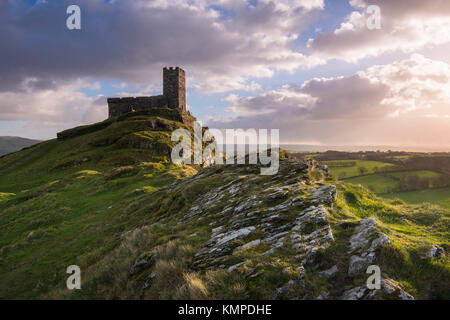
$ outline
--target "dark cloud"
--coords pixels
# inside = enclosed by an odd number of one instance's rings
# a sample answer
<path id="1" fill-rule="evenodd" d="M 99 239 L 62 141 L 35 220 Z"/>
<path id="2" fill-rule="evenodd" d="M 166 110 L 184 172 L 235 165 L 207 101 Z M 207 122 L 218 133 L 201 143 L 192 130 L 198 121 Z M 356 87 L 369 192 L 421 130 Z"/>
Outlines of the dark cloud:
<path id="1" fill-rule="evenodd" d="M 25 9 L 25 0 L 2 2 L 3 12 L 0 22 L 0 36 L 2 43 L 0 53 L 0 91 L 15 90 L 27 77 L 44 81 L 67 81 L 78 78 L 105 78 L 144 84 L 160 80 L 161 67 L 165 65 L 180 65 L 198 75 L 197 81 L 219 78 L 238 79 L 236 86 L 243 86 L 242 77 L 271 75 L 270 70 L 295 67 L 308 64 L 308 59 L 292 49 L 294 39 L 287 39 L 285 35 L 300 32 L 320 6 L 308 10 L 300 5 L 289 10 L 281 8 L 275 2 L 265 1 L 253 8 L 246 7 L 238 8 L 228 17 L 224 17 L 200 1 L 185 2 L 169 1 L 114 1 L 109 4 L 102 0 L 50 1 Z M 82 15 L 82 30 L 67 30 L 66 25 L 66 8 L 72 4 L 80 5 Z M 210 90 L 221 90 L 216 83 Z"/>

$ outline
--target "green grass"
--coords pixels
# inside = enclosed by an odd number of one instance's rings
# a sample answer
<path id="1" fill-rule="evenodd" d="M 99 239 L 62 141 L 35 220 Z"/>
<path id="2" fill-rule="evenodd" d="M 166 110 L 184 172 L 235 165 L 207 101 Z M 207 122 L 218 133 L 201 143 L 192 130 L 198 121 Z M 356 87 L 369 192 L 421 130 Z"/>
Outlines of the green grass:
<path id="1" fill-rule="evenodd" d="M 321 154 L 308 154 L 303 157 L 306 159 L 313 159 L 319 156 Z"/>
<path id="2" fill-rule="evenodd" d="M 2 231 L 0 238 L 1 257 L 0 264 L 0 297 L 14 297 L 35 298 L 60 281 L 64 274 L 64 268 L 71 264 L 77 264 L 81 267 L 96 260 L 119 243 L 118 235 L 143 223 L 153 216 L 145 211 L 145 207 L 133 208 L 133 203 L 142 193 L 143 197 L 150 192 L 154 193 L 163 186 L 175 180 L 178 173 L 182 168 L 167 166 L 164 171 L 148 178 L 146 170 L 138 170 L 133 174 L 120 176 L 112 180 L 107 174 L 78 176 L 70 176 L 50 185 L 19 193 L 8 201 L 0 203 L 0 227 Z M 156 198 L 147 200 L 150 206 Z M 13 284 L 23 283 L 19 286 Z"/>
<path id="3" fill-rule="evenodd" d="M 389 246 L 383 248 L 378 255 L 377 262 L 383 272 L 399 282 L 418 299 L 449 299 L 450 295 L 448 284 L 450 280 L 450 264 L 447 256 L 441 259 L 424 259 L 422 255 L 435 244 L 448 248 L 450 244 L 450 211 L 440 207 L 427 204 L 421 204 L 417 206 L 410 206 L 401 201 L 387 202 L 371 193 L 367 189 L 347 183 L 340 183 L 335 218 L 351 220 L 355 217 L 359 219 L 370 217 L 375 218 L 379 223 L 383 232 L 388 235 L 392 242 Z M 362 284 L 366 280 L 362 279 Z"/>
<path id="4" fill-rule="evenodd" d="M 392 156 L 388 158 L 395 159 L 408 159 L 412 156 L 408 155 L 400 155 L 396 156 Z"/>
<path id="5" fill-rule="evenodd" d="M 7 200 L 15 195 L 14 193 L 4 193 L 0 192 L 0 202 L 5 201 Z"/>
<path id="6" fill-rule="evenodd" d="M 378 169 L 389 167 L 394 167 L 394 165 L 387 163 L 375 161 L 359 160 L 334 160 L 330 161 L 324 161 L 323 163 L 329 166 L 330 170 L 339 178 L 348 178 L 362 175 L 359 168 L 364 168 L 367 170 L 365 174 L 375 173 L 375 168 L 380 168 Z"/>
<path id="7" fill-rule="evenodd" d="M 168 120 L 160 121 L 153 117 L 129 117 L 112 124 L 106 129 L 98 130 L 64 141 L 51 140 L 41 143 L 23 151 L 0 158 L 0 266 L 0 298 L 38 298 L 65 278 L 65 269 L 68 265 L 77 264 L 83 268 L 97 261 L 120 244 L 120 234 L 154 218 L 146 208 L 158 200 L 158 190 L 183 176 L 189 176 L 197 172 L 191 168 L 168 165 L 166 151 L 170 149 L 170 137 L 165 130 L 174 127 L 183 127 L 182 123 Z M 133 145 L 136 141 L 140 144 L 148 144 L 156 147 L 148 149 Z M 149 122 L 162 123 L 163 127 L 148 127 Z M 149 197 L 144 204 L 137 206 L 139 199 Z"/>
<path id="8" fill-rule="evenodd" d="M 380 174 L 375 174 L 367 175 L 345 179 L 346 182 L 358 185 L 359 184 L 365 187 L 378 194 L 386 193 L 390 192 L 396 188 L 398 184 L 398 179 L 410 176 L 417 176 L 420 178 L 436 178 L 440 176 L 440 174 L 436 172 L 423 170 L 419 170 L 415 171 L 405 171 Z M 430 202 L 435 203 L 431 199 Z"/>
<path id="9" fill-rule="evenodd" d="M 450 188 L 440 188 L 438 189 L 432 189 L 416 191 L 405 192 L 401 192 L 389 194 L 381 194 L 381 196 L 386 198 L 393 199 L 397 198 L 411 204 L 432 203 L 450 209 Z"/>
<path id="10" fill-rule="evenodd" d="M 346 182 L 357 185 L 361 185 L 378 194 L 386 198 L 391 199 L 397 197 L 410 204 L 414 204 L 427 202 L 447 207 L 450 200 L 450 194 L 445 194 L 445 189 L 434 189 L 410 192 L 392 193 L 398 187 L 399 179 L 414 176 L 421 178 L 437 178 L 442 175 L 437 172 L 426 170 L 403 171 L 389 172 L 376 174 L 374 168 L 382 168 L 382 165 L 388 165 L 389 168 L 394 166 L 385 163 L 370 161 L 347 160 L 343 161 L 338 160 L 334 161 L 328 161 L 324 162 L 338 178 L 345 179 Z M 366 167 L 368 174 L 363 176 L 359 171 L 359 167 Z M 355 165 L 351 164 L 355 161 Z"/>
<path id="11" fill-rule="evenodd" d="M 198 197 L 245 174 L 259 180 L 249 184 L 239 192 L 239 196 L 260 195 L 272 178 L 241 171 L 235 166 L 212 168 L 214 174 L 190 182 L 173 191 L 166 188 L 174 182 L 196 174 L 198 168 L 169 165 L 165 152 L 170 146 L 168 129 L 183 125 L 173 121 L 163 120 L 165 129 L 157 128 L 146 130 L 146 125 L 156 118 L 139 116 L 128 118 L 100 130 L 83 129 L 90 133 L 64 141 L 51 140 L 0 159 L 0 249 L 0 298 L 30 299 L 51 297 L 56 298 L 110 299 L 131 298 L 176 298 L 180 299 L 201 298 L 232 299 L 256 298 L 271 299 L 276 288 L 291 278 L 282 271 L 288 266 L 294 274 L 298 265 L 293 252 L 285 248 L 273 256 L 260 256 L 266 247 L 231 255 L 224 263 L 229 266 L 245 258 L 250 267 L 259 268 L 265 275 L 254 280 L 246 278 L 244 274 L 230 274 L 225 270 L 192 270 L 191 265 L 197 252 L 211 236 L 212 224 L 223 218 L 220 214 L 231 199 L 224 199 L 202 213 L 201 218 L 185 223 L 181 219 Z M 431 277 L 433 282 L 448 283 L 448 263 L 438 261 L 417 263 L 415 254 L 419 249 L 435 243 L 449 248 L 448 213 L 439 207 L 420 206 L 417 210 L 402 203 L 392 204 L 382 200 L 363 188 L 339 182 L 339 197 L 330 217 L 336 244 L 323 258 L 328 264 L 336 263 L 345 270 L 348 257 L 346 251 L 352 231 L 337 226 L 344 220 L 354 223 L 365 217 L 374 217 L 379 220 L 384 231 L 394 239 L 395 248 L 401 248 L 401 254 L 384 255 L 383 270 L 389 270 L 389 275 L 407 284 L 426 298 L 431 291 L 448 298 L 446 288 L 428 288 L 425 279 Z M 129 278 L 128 270 L 138 256 L 155 251 L 160 257 L 153 270 L 160 274 L 150 290 L 141 292 L 146 273 Z M 300 288 L 290 296 L 313 299 L 326 288 L 326 283 L 313 275 L 317 270 L 307 270 L 306 288 Z M 65 288 L 66 267 L 74 264 L 82 267 L 82 292 L 69 293 Z M 345 285 L 356 285 L 343 273 L 342 277 Z M 381 163 L 358 162 L 372 168 Z M 295 219 L 299 212 L 292 209 L 290 218 Z M 403 213 L 410 219 L 407 223 L 400 218 Z M 261 237 L 257 230 L 253 237 Z M 149 143 L 155 148 L 146 148 Z M 419 276 L 425 271 L 426 277 Z"/>
<path id="12" fill-rule="evenodd" d="M 376 193 L 382 193 L 387 192 L 390 188 L 394 188 L 397 184 L 397 181 L 389 177 L 388 177 L 382 175 L 377 174 L 373 175 L 362 176 L 348 179 L 345 180 L 345 181 L 352 184 L 359 185 L 359 184 L 363 186 Z"/>
<path id="13" fill-rule="evenodd" d="M 441 174 L 437 172 L 425 170 L 416 170 L 412 171 L 405 171 L 389 173 L 386 175 L 393 177 L 400 178 L 410 176 L 417 176 L 420 178 L 436 178 L 441 176 Z"/>

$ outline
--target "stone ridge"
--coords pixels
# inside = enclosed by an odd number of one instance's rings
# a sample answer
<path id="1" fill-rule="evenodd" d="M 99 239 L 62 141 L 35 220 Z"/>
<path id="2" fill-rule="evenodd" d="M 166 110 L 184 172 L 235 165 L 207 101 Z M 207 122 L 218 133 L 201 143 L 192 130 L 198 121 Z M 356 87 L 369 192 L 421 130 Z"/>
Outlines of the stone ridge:
<path id="1" fill-rule="evenodd" d="M 272 299 L 301 299 L 316 289 L 311 284 L 311 279 L 318 278 L 327 284 L 313 299 L 414 299 L 397 282 L 383 275 L 380 290 L 370 290 L 362 284 L 368 265 L 377 264 L 378 254 L 382 247 L 391 245 L 389 237 L 381 232 L 377 221 L 371 218 L 344 223 L 336 217 L 338 210 L 336 203 L 338 188 L 326 180 L 316 180 L 311 170 L 321 170 L 324 178 L 328 176 L 327 168 L 312 161 L 302 162 L 282 158 L 279 173 L 271 177 L 265 177 L 258 174 L 260 168 L 247 165 L 229 167 L 217 166 L 203 169 L 199 174 L 175 183 L 166 187 L 167 197 L 175 199 L 193 186 L 213 181 L 227 181 L 221 185 L 215 183 L 206 191 L 198 194 L 184 213 L 179 215 L 177 225 L 198 226 L 204 225 L 209 232 L 207 237 L 196 249 L 190 268 L 196 272 L 225 272 L 231 276 L 242 276 L 257 285 L 266 282 L 266 273 L 278 265 L 284 265 L 285 280 L 277 285 L 272 294 Z M 337 250 L 351 259 L 334 261 L 328 256 Z M 153 278 L 146 281 L 145 288 L 150 288 Z M 159 223 L 164 223 L 170 218 L 162 218 Z"/>

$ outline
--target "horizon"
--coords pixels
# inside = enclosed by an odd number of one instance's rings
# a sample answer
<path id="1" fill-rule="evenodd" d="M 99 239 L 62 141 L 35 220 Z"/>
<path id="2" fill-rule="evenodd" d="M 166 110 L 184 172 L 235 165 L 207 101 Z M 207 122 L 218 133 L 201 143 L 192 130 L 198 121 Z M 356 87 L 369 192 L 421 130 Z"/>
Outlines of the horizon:
<path id="1" fill-rule="evenodd" d="M 279 144 L 280 148 L 285 149 L 291 152 L 315 152 L 320 153 L 328 151 L 347 152 L 386 152 L 390 151 L 395 152 L 424 153 L 450 153 L 450 146 L 426 145 L 404 145 L 406 146 L 397 145 L 326 145 L 299 143 L 288 143 L 280 142 Z M 41 142 L 48 141 L 57 138 L 47 139 L 35 139 L 19 136 L 0 136 L 0 138 L 14 138 L 34 140 Z M 235 144 L 238 147 L 243 145 L 241 144 Z M 249 144 L 245 144 L 247 147 Z M 295 149 L 288 149 L 293 148 Z"/>

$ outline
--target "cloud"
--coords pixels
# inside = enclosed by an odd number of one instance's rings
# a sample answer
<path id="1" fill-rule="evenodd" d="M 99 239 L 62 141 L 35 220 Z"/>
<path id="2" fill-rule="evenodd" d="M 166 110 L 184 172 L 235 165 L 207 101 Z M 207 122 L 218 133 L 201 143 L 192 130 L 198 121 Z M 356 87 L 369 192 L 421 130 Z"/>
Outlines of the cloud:
<path id="1" fill-rule="evenodd" d="M 78 81 L 72 84 L 55 87 L 51 86 L 46 86 L 40 87 L 36 85 L 35 79 L 25 79 L 20 86 L 20 90 L 16 91 L 0 92 L 0 120 L 6 120 L 13 121 L 22 120 L 39 127 L 55 127 L 59 128 L 65 124 L 69 123 L 76 124 L 86 124 L 103 120 L 107 117 L 106 104 L 106 98 L 102 96 L 89 97 L 79 91 L 82 89 L 96 88 L 96 83 L 86 83 Z"/>
<path id="2" fill-rule="evenodd" d="M 410 53 L 414 51 L 450 42 L 450 2 L 446 0 L 362 0 L 350 0 L 350 4 L 355 9 L 339 27 L 331 32 L 321 34 L 315 38 L 308 41 L 308 47 L 315 56 L 325 59 L 341 59 L 351 62 L 355 62 L 366 57 L 377 56 L 385 53 L 398 51 Z M 381 10 L 381 29 L 369 30 L 366 23 L 370 16 L 366 11 L 370 5 L 378 5 Z"/>
<path id="3" fill-rule="evenodd" d="M 300 33 L 317 17 L 317 13 L 323 9 L 323 0 L 290 0 L 276 1 L 262 0 L 251 4 L 243 0 L 208 0 L 178 1 L 148 0 L 128 1 L 80 0 L 76 3 L 81 7 L 82 30 L 67 31 L 65 8 L 74 1 L 40 2 L 29 9 L 25 0 L 2 2 L 0 25 L 0 36 L 4 44 L 0 53 L 0 91 L 16 90 L 25 79 L 34 78 L 45 83 L 68 81 L 81 78 L 110 79 L 141 85 L 160 81 L 162 65 L 179 65 L 184 67 L 192 77 L 191 85 L 198 90 L 206 92 L 222 92 L 232 90 L 252 90 L 251 78 L 271 77 L 277 70 L 291 70 L 301 67 L 309 67 L 324 63 L 320 58 L 306 56 L 297 51 L 294 44 Z"/>
<path id="4" fill-rule="evenodd" d="M 300 86 L 284 86 L 278 90 L 269 91 L 253 97 L 239 97 L 231 94 L 226 100 L 230 105 L 228 111 L 234 116 L 226 119 L 209 118 L 208 127 L 227 128 L 280 128 L 282 140 L 294 142 L 304 139 L 321 139 L 323 143 L 381 143 L 381 136 L 389 140 L 401 142 L 424 141 L 431 143 L 441 140 L 450 146 L 450 135 L 448 135 L 448 115 L 450 107 L 450 89 L 448 85 L 450 78 L 450 66 L 443 62 L 428 59 L 421 55 L 413 54 L 410 58 L 390 64 L 374 66 L 349 77 L 319 78 L 307 81 Z M 429 129 L 431 119 L 430 114 L 438 115 L 441 121 L 435 121 L 433 129 Z M 388 132 L 380 133 L 383 127 L 390 131 L 391 137 Z M 430 132 L 439 132 L 439 136 L 432 136 Z M 410 127 L 413 123 L 418 127 Z"/>

